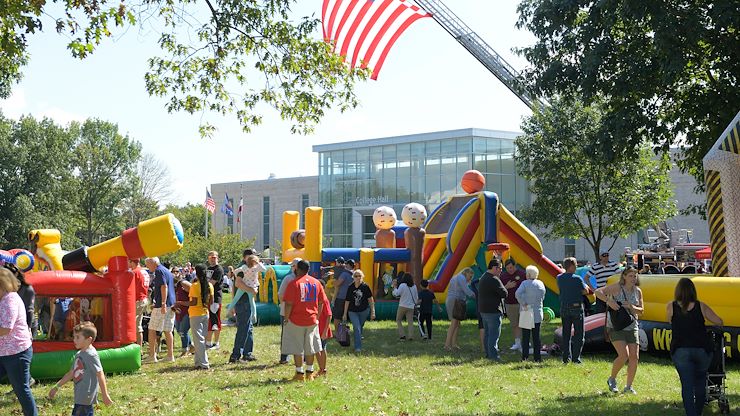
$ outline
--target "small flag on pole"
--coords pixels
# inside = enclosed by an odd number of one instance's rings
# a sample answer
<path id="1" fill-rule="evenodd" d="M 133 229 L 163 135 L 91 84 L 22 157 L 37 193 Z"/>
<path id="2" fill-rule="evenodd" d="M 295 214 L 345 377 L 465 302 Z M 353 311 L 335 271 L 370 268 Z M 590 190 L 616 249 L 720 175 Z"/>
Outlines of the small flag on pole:
<path id="1" fill-rule="evenodd" d="M 229 216 L 233 216 L 233 207 L 228 197 L 228 194 L 225 194 L 225 198 L 223 206 L 221 208 L 221 212 L 224 213 Z"/>
<path id="2" fill-rule="evenodd" d="M 204 203 L 204 207 L 212 214 L 215 212 L 216 208 L 215 202 L 207 188 L 206 190 L 206 198 Z"/>
<path id="3" fill-rule="evenodd" d="M 241 215 L 243 210 L 243 197 L 239 200 L 238 211 L 237 223 L 240 223 L 241 219 Z"/>

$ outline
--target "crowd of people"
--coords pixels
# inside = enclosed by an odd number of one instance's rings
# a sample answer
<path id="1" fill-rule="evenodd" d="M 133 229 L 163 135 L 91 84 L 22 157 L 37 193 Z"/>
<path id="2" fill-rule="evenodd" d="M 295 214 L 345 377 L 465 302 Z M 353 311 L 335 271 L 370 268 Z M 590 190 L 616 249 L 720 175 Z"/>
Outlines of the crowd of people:
<path id="1" fill-rule="evenodd" d="M 237 329 L 229 363 L 255 361 L 254 348 L 255 298 L 259 290 L 259 275 L 265 268 L 253 251 L 246 249 L 241 264 L 224 272 L 216 251 L 208 252 L 208 264 L 167 267 L 156 257 L 129 261 L 135 279 L 138 343 L 149 342 L 145 363 L 176 361 L 173 332 L 178 331 L 182 349 L 180 357 L 192 354 L 195 369 L 209 369 L 208 350 L 219 349 L 223 310 L 235 319 Z M 332 285 L 309 275 L 310 263 L 301 259 L 293 259 L 289 274 L 282 280 L 278 292 L 282 324 L 279 363 L 287 364 L 291 355 L 296 369 L 292 380 L 310 380 L 327 374 L 327 345 L 334 333 L 351 322 L 354 351 L 362 353 L 365 321 L 375 319 L 375 297 L 354 261 L 338 258 L 332 270 Z M 504 316 L 508 317 L 514 342 L 510 349 L 519 352 L 522 361 L 542 362 L 541 326 L 546 288 L 539 279 L 537 266 L 527 266 L 523 271 L 510 259 L 504 264 L 494 257 L 479 278 L 470 267 L 450 279 L 445 306 L 450 322 L 444 344 L 446 350 L 459 350 L 458 337 L 461 321 L 467 317 L 467 299 L 475 299 L 482 354 L 493 362 L 501 362 L 499 343 Z M 591 267 L 585 279 L 575 274 L 577 264 L 575 258 L 563 259 L 563 273 L 557 276 L 563 327 L 560 349 L 563 364 L 581 364 L 584 338 L 584 318 L 588 305 L 587 295 L 592 293 L 607 312 L 606 322 L 608 338 L 617 354 L 606 382 L 610 391 L 618 392 L 617 375 L 626 365 L 627 375 L 623 393 L 637 394 L 633 386 L 639 364 L 638 319 L 644 308 L 637 269 L 626 267 L 620 271 L 604 251 L 600 262 Z M 33 288 L 25 282 L 23 273 L 10 263 L 0 269 L 0 379 L 7 375 L 25 415 L 38 414 L 31 389 L 30 364 L 33 355 L 32 336 L 36 321 Z M 667 319 L 672 325 L 671 355 L 681 381 L 684 406 L 688 415 L 701 414 L 705 396 L 704 381 L 711 356 L 707 349 L 705 320 L 722 326 L 722 319 L 707 305 L 699 301 L 692 280 L 683 277 L 678 283 L 673 301 L 666 306 Z M 72 328 L 72 340 L 78 351 L 73 368 L 48 392 L 51 399 L 68 380 L 75 383 L 75 414 L 91 414 L 99 392 L 105 404 L 111 403 L 99 358 L 92 344 L 99 335 L 98 324 L 83 320 Z M 411 342 L 420 331 L 422 340 L 432 340 L 433 310 L 439 307 L 426 279 L 416 286 L 412 275 L 401 273 L 391 283 L 391 294 L 399 300 L 396 318 L 399 340 Z M 230 289 L 234 298 L 229 305 L 222 305 L 224 286 Z M 606 276 L 620 272 L 619 282 L 607 286 Z M 164 359 L 158 358 L 161 334 L 165 339 Z M 590 275 L 595 277 L 596 287 L 588 285 Z M 419 332 L 414 324 L 415 317 L 419 322 Z"/>

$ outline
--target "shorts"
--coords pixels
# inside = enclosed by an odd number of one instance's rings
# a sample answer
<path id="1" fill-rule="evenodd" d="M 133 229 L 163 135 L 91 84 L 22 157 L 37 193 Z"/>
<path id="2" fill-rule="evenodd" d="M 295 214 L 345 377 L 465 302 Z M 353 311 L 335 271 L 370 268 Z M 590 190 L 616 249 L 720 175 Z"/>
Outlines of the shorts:
<path id="1" fill-rule="evenodd" d="M 161 308 L 154 308 L 151 313 L 148 328 L 149 330 L 153 330 L 159 332 L 172 332 L 174 328 L 175 312 L 171 308 L 167 308 L 164 314 L 161 312 Z"/>
<path id="2" fill-rule="evenodd" d="M 506 314 L 510 322 L 510 325 L 516 328 L 520 327 L 519 326 L 520 304 L 505 304 Z"/>
<path id="3" fill-rule="evenodd" d="M 344 314 L 344 309 L 345 299 L 335 299 L 332 310 L 332 315 L 334 320 L 341 320 Z"/>
<path id="4" fill-rule="evenodd" d="M 639 327 L 635 325 L 634 329 L 620 330 L 615 330 L 612 328 L 607 328 L 607 333 L 609 338 L 611 342 L 619 341 L 623 341 L 627 344 L 639 344 Z"/>
<path id="5" fill-rule="evenodd" d="M 142 323 L 144 313 L 149 303 L 148 297 L 142 300 L 136 301 L 136 320 L 137 332 L 143 332 L 143 328 Z"/>
<path id="6" fill-rule="evenodd" d="M 208 309 L 209 319 L 209 324 L 208 331 L 220 331 L 222 328 L 221 316 L 221 312 L 222 304 L 218 304 L 218 309 L 216 313 L 211 312 L 210 308 Z"/>
<path id="7" fill-rule="evenodd" d="M 298 326 L 289 321 L 283 326 L 283 332 L 281 349 L 281 353 L 287 355 L 313 355 L 321 351 L 322 342 L 319 333 L 317 324 L 310 326 Z"/>
<path id="8" fill-rule="evenodd" d="M 448 297 L 445 303 L 446 310 L 448 318 L 451 322 L 454 319 L 453 316 L 454 302 L 455 304 L 454 299 L 452 299 Z"/>

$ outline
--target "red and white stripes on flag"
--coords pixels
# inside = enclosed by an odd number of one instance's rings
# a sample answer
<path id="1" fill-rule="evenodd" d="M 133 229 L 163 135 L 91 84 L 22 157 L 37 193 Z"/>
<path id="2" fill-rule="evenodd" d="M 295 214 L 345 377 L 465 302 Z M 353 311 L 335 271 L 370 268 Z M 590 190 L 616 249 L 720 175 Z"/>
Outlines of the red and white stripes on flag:
<path id="1" fill-rule="evenodd" d="M 371 80 L 376 78 L 391 48 L 400 35 L 415 21 L 431 15 L 417 6 L 403 0 L 324 0 L 322 8 L 322 22 L 324 39 L 333 45 L 333 51 L 345 57 L 346 61 L 353 67 L 372 68 Z"/>
<path id="2" fill-rule="evenodd" d="M 216 207 L 215 202 L 212 197 L 208 189 L 206 187 L 206 198 L 204 202 L 204 206 L 212 215 L 215 211 Z"/>

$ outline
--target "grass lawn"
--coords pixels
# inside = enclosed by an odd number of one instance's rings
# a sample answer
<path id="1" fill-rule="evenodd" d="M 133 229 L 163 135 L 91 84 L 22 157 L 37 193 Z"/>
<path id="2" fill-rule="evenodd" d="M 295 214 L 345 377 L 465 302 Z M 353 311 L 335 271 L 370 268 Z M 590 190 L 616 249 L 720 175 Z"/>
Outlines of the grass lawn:
<path id="1" fill-rule="evenodd" d="M 208 355 L 213 368 L 209 371 L 194 371 L 192 357 L 180 359 L 176 363 L 147 365 L 135 374 L 108 376 L 108 386 L 115 404 L 109 407 L 98 404 L 98 414 L 123 415 L 232 415 L 260 414 L 275 415 L 341 414 L 348 415 L 470 415 L 474 414 L 529 415 L 683 415 L 678 377 L 668 358 L 643 355 L 635 383 L 636 396 L 608 393 L 605 384 L 613 357 L 613 353 L 585 354 L 583 366 L 563 365 L 558 358 L 547 357 L 542 365 L 522 364 L 517 353 L 503 354 L 504 364 L 492 364 L 481 358 L 475 321 L 464 321 L 460 336 L 462 351 L 451 353 L 443 351 L 443 338 L 448 325 L 446 321 L 435 321 L 433 341 L 399 342 L 394 322 L 369 322 L 366 327 L 363 354 L 357 355 L 333 342 L 329 344 L 328 377 L 305 383 L 285 382 L 294 372 L 293 365 L 277 365 L 280 330 L 278 326 L 258 327 L 255 332 L 257 362 L 248 364 L 227 364 L 236 328 L 225 328 L 222 334 L 221 349 Z M 41 415 L 69 415 L 73 402 L 73 387 L 68 383 L 53 402 L 45 397 L 54 380 L 33 387 Z M 740 364 L 728 366 L 730 403 L 734 408 L 740 400 Z M 21 414 L 14 395 L 0 395 L 0 414 Z M 552 333 L 559 320 L 543 326 L 543 342 L 552 343 Z M 509 347 L 512 341 L 509 327 L 505 322 L 500 347 Z M 712 403 L 704 414 L 719 414 L 716 403 Z M 625 381 L 623 372 L 618 381 L 621 389 Z"/>

